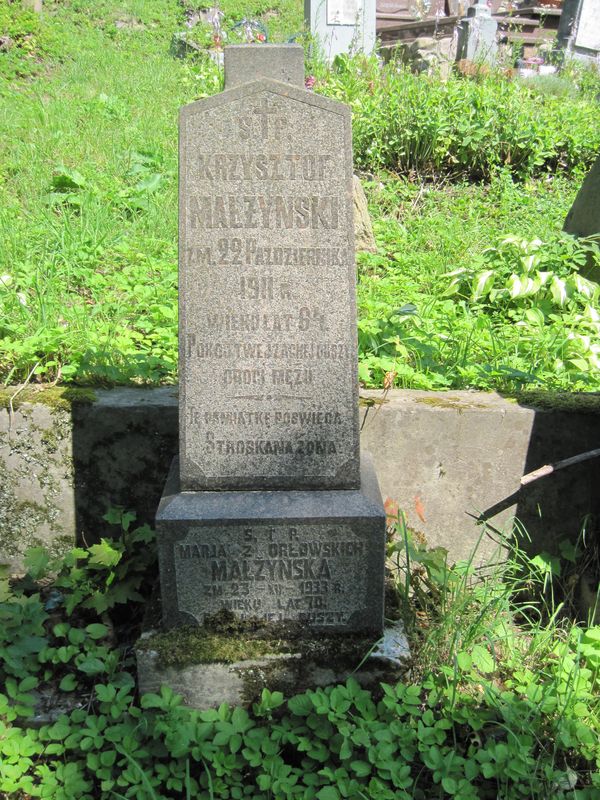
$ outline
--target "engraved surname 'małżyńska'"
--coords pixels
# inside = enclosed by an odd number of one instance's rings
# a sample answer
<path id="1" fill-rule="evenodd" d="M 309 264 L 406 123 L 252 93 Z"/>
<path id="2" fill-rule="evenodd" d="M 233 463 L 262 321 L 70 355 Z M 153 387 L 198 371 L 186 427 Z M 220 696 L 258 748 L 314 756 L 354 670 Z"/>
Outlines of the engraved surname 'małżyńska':
<path id="1" fill-rule="evenodd" d="M 264 80 L 233 89 L 182 110 L 180 152 L 180 292 L 181 480 L 184 489 L 287 488 L 348 488 L 358 486 L 358 432 L 353 233 L 349 112 L 346 108 L 293 87 Z"/>
<path id="2" fill-rule="evenodd" d="M 301 526 L 236 525 L 228 527 L 228 536 L 224 540 L 221 530 L 211 528 L 191 529 L 186 537 L 175 545 L 174 562 L 178 585 L 195 589 L 181 593 L 178 607 L 202 624 L 205 615 L 214 614 L 224 608 L 232 612 L 240 619 L 258 619 L 268 622 L 294 621 L 324 627 L 341 627 L 347 625 L 353 614 L 364 606 L 366 599 L 366 584 L 364 573 L 367 546 L 363 538 L 350 529 L 342 537 L 334 530 L 329 538 L 323 536 L 322 528 Z"/>

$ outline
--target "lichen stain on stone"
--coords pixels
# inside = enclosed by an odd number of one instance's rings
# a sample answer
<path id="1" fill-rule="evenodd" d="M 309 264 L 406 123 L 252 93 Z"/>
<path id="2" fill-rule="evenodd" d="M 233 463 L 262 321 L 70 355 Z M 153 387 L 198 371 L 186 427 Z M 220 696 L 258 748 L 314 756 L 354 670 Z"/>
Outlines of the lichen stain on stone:
<path id="1" fill-rule="evenodd" d="M 14 488 L 14 477 L 10 471 L 6 469 L 4 463 L 0 461 L 0 553 L 5 557 L 17 559 L 30 547 L 49 544 L 38 534 L 42 525 L 51 523 L 48 510 L 36 502 L 27 500 L 19 500 Z"/>
<path id="2" fill-rule="evenodd" d="M 66 477 L 72 481 L 72 461 L 66 447 L 61 447 L 62 442 L 68 438 L 70 425 L 70 415 L 59 406 L 59 412 L 46 415 L 49 424 L 38 425 L 33 421 L 36 415 L 29 412 L 27 424 L 22 424 L 25 408 L 20 408 L 11 426 L 0 434 L 0 443 L 10 462 L 0 461 L 0 553 L 14 562 L 17 567 L 21 556 L 32 546 L 44 546 L 54 555 L 61 555 L 74 545 L 74 534 L 69 535 L 61 523 L 62 515 L 57 500 L 61 494 L 60 478 L 56 474 L 57 466 L 66 472 Z M 29 406 L 27 410 L 33 412 L 35 406 Z"/>
<path id="3" fill-rule="evenodd" d="M 437 408 L 455 410 L 461 413 L 466 410 L 473 409 L 487 409 L 490 407 L 484 403 L 475 402 L 456 397 L 439 396 L 432 396 L 428 397 L 418 397 L 414 398 L 415 403 L 426 405 Z"/>

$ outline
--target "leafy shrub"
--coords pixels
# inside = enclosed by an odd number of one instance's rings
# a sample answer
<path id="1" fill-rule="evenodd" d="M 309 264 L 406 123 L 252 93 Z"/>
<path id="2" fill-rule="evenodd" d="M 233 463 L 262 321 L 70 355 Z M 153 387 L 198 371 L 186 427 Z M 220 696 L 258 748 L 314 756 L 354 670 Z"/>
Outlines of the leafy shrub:
<path id="1" fill-rule="evenodd" d="M 593 389 L 598 388 L 600 315 L 598 308 L 599 285 L 583 277 L 579 271 L 590 256 L 600 264 L 598 245 L 592 241 L 576 240 L 565 234 L 557 234 L 547 242 L 509 237 L 495 247 L 487 248 L 472 266 L 458 268 L 445 275 L 446 287 L 439 284 L 431 296 L 412 295 L 411 301 L 398 308 L 393 304 L 394 296 L 382 292 L 385 280 L 365 281 L 361 289 L 361 313 L 359 323 L 359 376 L 367 386 L 380 385 L 385 373 L 394 373 L 399 386 L 425 389 L 474 387 L 513 391 L 526 386 L 544 386 L 549 388 Z M 393 285 L 395 270 L 390 270 L 388 280 Z"/>
<path id="2" fill-rule="evenodd" d="M 392 63 L 381 68 L 376 60 L 358 57 L 338 59 L 335 70 L 324 73 L 316 89 L 349 104 L 353 112 L 354 160 L 363 169 L 376 171 L 382 168 L 405 174 L 465 176 L 488 179 L 497 169 L 504 167 L 520 178 L 558 169 L 570 170 L 591 164 L 600 149 L 600 127 L 597 101 L 584 93 L 573 97 L 541 96 L 527 84 L 506 79 L 502 74 L 490 73 L 476 81 L 453 75 L 443 82 L 435 75 L 414 75 L 407 69 Z"/>

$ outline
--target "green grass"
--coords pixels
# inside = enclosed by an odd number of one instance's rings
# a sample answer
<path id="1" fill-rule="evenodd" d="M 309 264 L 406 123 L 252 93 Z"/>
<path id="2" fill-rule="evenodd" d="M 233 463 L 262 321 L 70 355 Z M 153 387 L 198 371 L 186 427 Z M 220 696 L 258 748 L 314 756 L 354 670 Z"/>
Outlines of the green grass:
<path id="1" fill-rule="evenodd" d="M 171 36 L 183 28 L 184 6 L 178 0 L 74 0 L 69 3 L 47 0 L 43 17 L 22 13 L 17 3 L 1 6 L 0 22 L 17 44 L 0 58 L 0 377 L 4 383 L 59 380 L 81 384 L 162 383 L 177 379 L 177 197 L 177 113 L 181 105 L 221 90 L 221 75 L 212 62 L 175 59 L 170 52 Z M 542 355 L 533 351 L 540 331 L 532 331 L 530 346 L 512 322 L 460 297 L 447 297 L 451 271 L 479 264 L 483 250 L 514 234 L 554 241 L 600 137 L 595 93 L 600 83 L 591 71 L 565 77 L 570 89 L 561 97 L 491 76 L 479 82 L 415 77 L 391 67 L 380 73 L 374 62 L 356 59 L 328 71 L 312 58 L 307 66 L 317 77 L 317 90 L 351 103 L 354 114 L 355 161 L 363 172 L 380 253 L 359 258 L 361 377 L 368 386 L 380 386 L 386 372 L 396 372 L 396 385 L 425 388 L 474 387 L 508 389 L 526 385 L 567 389 L 598 389 L 592 357 L 587 372 L 570 364 L 564 347 L 571 332 L 587 336 L 586 326 L 570 317 L 544 321 Z M 301 30 L 302 10 L 298 0 L 229 2 L 223 3 L 226 30 L 245 15 L 264 19 L 272 39 L 283 40 Z M 394 310 L 408 306 L 417 312 L 391 319 Z M 397 179 L 385 169 L 403 171 Z"/>
<path id="2" fill-rule="evenodd" d="M 570 296 L 563 306 L 519 298 L 511 305 L 478 300 L 468 293 L 453 294 L 451 273 L 462 270 L 478 275 L 486 266 L 501 274 L 503 241 L 509 237 L 543 240 L 544 269 L 564 275 L 577 275 L 579 267 L 569 254 L 572 246 L 559 232 L 580 184 L 581 177 L 548 176 L 516 184 L 506 172 L 499 172 L 488 184 L 412 182 L 406 179 L 381 176 L 366 183 L 378 245 L 378 253 L 360 255 L 358 292 L 359 316 L 360 377 L 369 386 L 380 386 L 386 373 L 396 372 L 396 384 L 409 388 L 435 389 L 454 388 L 479 388 L 511 391 L 525 387 L 579 390 L 599 389 L 597 340 L 598 332 L 594 319 L 580 319 L 598 308 L 598 291 L 590 298 Z M 531 307 L 545 309 L 541 324 L 532 324 Z M 585 336 L 592 338 L 585 347 Z"/>

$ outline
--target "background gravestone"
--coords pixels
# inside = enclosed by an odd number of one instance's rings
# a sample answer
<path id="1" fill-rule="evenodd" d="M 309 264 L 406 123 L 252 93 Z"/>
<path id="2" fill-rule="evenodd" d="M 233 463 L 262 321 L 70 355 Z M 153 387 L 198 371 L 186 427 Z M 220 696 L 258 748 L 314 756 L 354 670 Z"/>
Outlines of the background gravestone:
<path id="1" fill-rule="evenodd" d="M 563 229 L 568 233 L 578 237 L 600 236 L 600 155 L 587 175 L 565 220 Z M 600 281 L 600 268 L 594 264 L 590 253 L 587 268 L 587 276 L 596 281 Z"/>
<path id="2" fill-rule="evenodd" d="M 180 137 L 180 459 L 173 466 L 157 515 L 163 622 L 167 626 L 202 625 L 224 610 L 240 621 L 289 624 L 297 633 L 318 630 L 346 633 L 382 631 L 385 518 L 373 466 L 359 458 L 354 236 L 350 110 L 344 105 L 264 76 L 268 61 L 250 59 L 246 51 L 225 49 L 226 86 L 245 78 L 245 83 L 181 109 Z M 278 76 L 287 53 L 296 64 L 299 46 L 269 48 Z"/>
<path id="3" fill-rule="evenodd" d="M 600 0 L 563 0 L 562 9 L 557 35 L 557 41 L 560 47 L 566 47 L 568 56 L 587 61 L 596 62 L 600 49 Z"/>
<path id="4" fill-rule="evenodd" d="M 576 48 L 580 48 L 589 52 L 592 57 L 600 51 L 600 0 L 581 0 L 580 11 L 577 26 L 577 31 L 574 43 Z"/>
<path id="5" fill-rule="evenodd" d="M 458 37 L 456 57 L 456 61 L 466 60 L 480 63 L 495 64 L 497 49 L 497 42 L 496 37 L 498 24 L 492 16 L 486 0 L 476 0 L 475 4 L 467 8 L 467 16 L 461 19 L 458 25 Z"/>
<path id="6" fill-rule="evenodd" d="M 305 0 L 304 7 L 305 22 L 311 33 L 318 43 L 325 58 L 330 62 L 339 54 L 359 51 L 370 54 L 375 46 L 376 8 L 375 0 Z"/>

